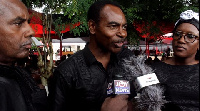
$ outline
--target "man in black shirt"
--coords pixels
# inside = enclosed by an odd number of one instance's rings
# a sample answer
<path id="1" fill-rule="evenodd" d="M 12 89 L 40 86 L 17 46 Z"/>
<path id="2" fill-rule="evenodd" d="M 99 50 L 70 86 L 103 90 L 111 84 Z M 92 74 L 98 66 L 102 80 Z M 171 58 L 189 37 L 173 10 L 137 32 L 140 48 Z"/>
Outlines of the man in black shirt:
<path id="1" fill-rule="evenodd" d="M 128 107 L 128 95 L 118 95 L 114 97 L 108 97 L 107 89 L 113 78 L 112 78 L 114 73 L 123 73 L 119 63 L 119 60 L 130 54 L 123 48 L 123 44 L 127 34 L 126 28 L 127 26 L 126 18 L 119 5 L 114 2 L 106 1 L 98 1 L 93 4 L 89 9 L 88 14 L 88 23 L 90 34 L 90 42 L 86 45 L 84 49 L 76 53 L 66 60 L 61 63 L 55 71 L 52 84 L 50 84 L 50 91 L 49 95 L 51 106 L 53 111 L 103 111 L 127 111 Z"/>

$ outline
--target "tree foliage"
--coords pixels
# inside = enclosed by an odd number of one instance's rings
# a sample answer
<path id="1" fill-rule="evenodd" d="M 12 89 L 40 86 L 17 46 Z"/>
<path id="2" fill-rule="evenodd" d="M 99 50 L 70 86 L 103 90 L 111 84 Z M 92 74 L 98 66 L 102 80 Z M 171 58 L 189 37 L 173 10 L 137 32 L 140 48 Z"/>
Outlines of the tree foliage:
<path id="1" fill-rule="evenodd" d="M 131 43 L 133 43 L 141 38 L 138 32 L 135 28 L 133 24 L 134 23 L 138 23 L 145 22 L 145 25 L 142 33 L 149 33 L 153 36 L 154 35 L 160 35 L 163 33 L 159 30 L 159 26 L 161 22 L 163 22 L 174 23 L 177 19 L 182 11 L 189 9 L 199 12 L 199 1 L 197 0 L 112 0 L 119 2 L 123 8 L 128 22 L 128 38 L 130 42 Z M 80 36 L 81 33 L 88 33 L 87 22 L 86 20 L 87 16 L 87 11 L 90 5 L 97 0 L 42 0 L 44 1 L 36 0 L 21 0 L 30 8 L 34 6 L 40 7 L 45 6 L 46 6 L 45 10 L 48 11 L 50 6 L 52 6 L 51 13 L 54 13 L 53 14 L 62 12 L 64 14 L 65 18 L 59 21 L 59 24 L 64 24 L 75 23 L 79 22 L 82 24 L 78 27 L 73 29 L 71 29 L 71 33 L 75 36 Z M 57 25 L 58 25 L 57 20 L 54 20 L 53 23 Z M 155 20 L 158 24 L 153 24 Z"/>
<path id="2" fill-rule="evenodd" d="M 190 1 L 190 2 L 186 0 L 142 0 L 123 0 L 123 2 L 120 0 L 116 0 L 121 3 L 124 8 L 129 25 L 130 29 L 128 31 L 128 38 L 130 43 L 138 43 L 141 34 L 138 35 L 137 29 L 136 31 L 135 29 L 136 27 L 130 24 L 135 23 L 141 24 L 142 22 L 145 24 L 142 28 L 142 34 L 145 33 L 151 33 L 146 37 L 147 39 L 153 36 L 156 38 L 160 37 L 163 33 L 160 29 L 161 24 L 164 23 L 170 23 L 165 25 L 167 25 L 174 24 L 177 19 L 178 19 L 181 12 L 188 9 L 191 9 L 198 12 L 199 11 L 198 6 L 197 0 Z M 156 25 L 155 23 L 156 20 Z"/>

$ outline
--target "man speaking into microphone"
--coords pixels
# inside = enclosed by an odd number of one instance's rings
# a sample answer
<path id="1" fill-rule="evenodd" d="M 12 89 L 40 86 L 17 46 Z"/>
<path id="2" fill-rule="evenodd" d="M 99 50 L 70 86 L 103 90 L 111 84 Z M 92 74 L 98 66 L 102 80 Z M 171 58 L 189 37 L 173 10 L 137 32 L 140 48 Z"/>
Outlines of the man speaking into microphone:
<path id="1" fill-rule="evenodd" d="M 117 72 L 115 69 L 121 68 L 118 63 L 119 59 L 124 58 L 121 56 L 130 55 L 125 51 L 127 50 L 131 52 L 130 50 L 123 48 L 124 43 L 127 36 L 127 22 L 124 14 L 119 4 L 112 1 L 105 0 L 101 1 L 98 1 L 91 5 L 88 11 L 88 16 L 87 16 L 90 40 L 86 45 L 84 49 L 78 52 L 71 56 L 66 60 L 61 63 L 54 72 L 52 84 L 49 84 L 49 97 L 51 104 L 50 109 L 54 111 L 127 111 L 128 107 L 128 95 L 126 94 L 118 95 L 113 97 L 109 97 L 107 88 L 111 85 L 112 81 L 112 75 Z"/>

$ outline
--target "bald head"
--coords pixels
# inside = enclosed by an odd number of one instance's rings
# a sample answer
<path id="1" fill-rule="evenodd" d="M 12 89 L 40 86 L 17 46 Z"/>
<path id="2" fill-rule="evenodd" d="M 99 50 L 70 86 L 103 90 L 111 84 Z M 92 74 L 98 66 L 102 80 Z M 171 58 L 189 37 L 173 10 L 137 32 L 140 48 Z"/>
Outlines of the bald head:
<path id="1" fill-rule="evenodd" d="M 23 4 L 24 3 L 20 1 L 22 0 L 0 0 L 0 16 L 1 16 L 6 12 L 6 8 L 12 8 L 12 7 L 17 5 L 20 6 L 27 7 Z"/>

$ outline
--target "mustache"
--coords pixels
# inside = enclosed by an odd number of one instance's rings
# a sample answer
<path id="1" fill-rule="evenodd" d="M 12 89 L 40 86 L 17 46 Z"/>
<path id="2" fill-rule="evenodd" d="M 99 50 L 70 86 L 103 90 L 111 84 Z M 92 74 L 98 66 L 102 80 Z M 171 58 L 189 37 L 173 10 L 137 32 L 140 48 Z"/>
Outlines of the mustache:
<path id="1" fill-rule="evenodd" d="M 125 42 L 126 40 L 126 38 L 120 38 L 122 39 L 115 40 L 114 43 L 116 43 Z"/>
<path id="2" fill-rule="evenodd" d="M 33 35 L 29 35 L 31 36 L 26 37 L 29 38 L 27 41 L 22 44 L 22 46 L 33 44 L 32 43 L 33 40 L 30 38 L 34 36 Z"/>
<path id="3" fill-rule="evenodd" d="M 32 40 L 31 39 L 29 40 L 25 41 L 27 42 L 22 43 L 21 47 L 32 44 Z"/>

